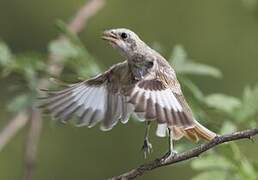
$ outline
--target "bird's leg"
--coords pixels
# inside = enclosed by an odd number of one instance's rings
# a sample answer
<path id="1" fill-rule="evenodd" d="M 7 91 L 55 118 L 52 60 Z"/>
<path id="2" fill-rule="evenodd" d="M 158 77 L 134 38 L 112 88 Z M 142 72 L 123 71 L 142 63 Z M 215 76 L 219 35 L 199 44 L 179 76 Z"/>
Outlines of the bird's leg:
<path id="1" fill-rule="evenodd" d="M 164 161 L 165 161 L 173 157 L 177 154 L 177 151 L 174 150 L 174 143 L 172 135 L 172 129 L 168 128 L 169 140 L 169 144 L 168 142 L 169 146 L 169 151 L 163 156 L 161 160 Z"/>
<path id="2" fill-rule="evenodd" d="M 148 157 L 147 156 L 148 153 L 149 155 L 152 151 L 152 146 L 150 142 L 149 141 L 149 136 L 148 138 L 150 126 L 150 121 L 146 121 L 145 124 L 146 124 L 146 128 L 144 138 L 143 147 L 142 145 L 142 150 L 144 153 L 144 158 Z"/>

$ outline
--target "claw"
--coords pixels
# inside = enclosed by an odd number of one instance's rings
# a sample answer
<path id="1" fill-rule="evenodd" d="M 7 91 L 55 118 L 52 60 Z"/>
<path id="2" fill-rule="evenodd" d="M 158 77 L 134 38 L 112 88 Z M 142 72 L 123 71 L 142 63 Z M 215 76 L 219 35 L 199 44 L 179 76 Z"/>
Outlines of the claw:
<path id="1" fill-rule="evenodd" d="M 144 144 L 143 142 L 142 150 L 144 154 L 144 158 L 147 158 L 147 155 L 151 153 L 152 151 L 152 145 L 149 141 L 148 139 L 144 139 Z"/>
<path id="2" fill-rule="evenodd" d="M 167 153 L 166 152 L 162 158 L 161 157 L 161 162 L 165 163 L 169 160 L 176 156 L 178 153 L 179 152 L 172 150 L 174 151 L 170 151 L 170 149 Z"/>

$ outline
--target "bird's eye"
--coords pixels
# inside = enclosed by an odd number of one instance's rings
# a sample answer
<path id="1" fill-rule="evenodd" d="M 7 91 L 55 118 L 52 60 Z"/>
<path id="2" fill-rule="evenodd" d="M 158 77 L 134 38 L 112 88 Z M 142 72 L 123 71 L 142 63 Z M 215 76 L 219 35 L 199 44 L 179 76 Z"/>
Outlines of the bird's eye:
<path id="1" fill-rule="evenodd" d="M 125 39 L 129 36 L 127 34 L 123 32 L 122 34 L 121 32 L 121 38 L 124 39 Z"/>

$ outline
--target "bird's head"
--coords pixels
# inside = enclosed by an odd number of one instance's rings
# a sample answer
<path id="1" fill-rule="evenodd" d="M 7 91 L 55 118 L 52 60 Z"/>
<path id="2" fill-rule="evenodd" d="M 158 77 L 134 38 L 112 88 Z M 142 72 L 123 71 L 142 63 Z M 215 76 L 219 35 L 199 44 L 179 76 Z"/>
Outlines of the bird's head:
<path id="1" fill-rule="evenodd" d="M 120 50 L 122 54 L 126 56 L 127 57 L 133 56 L 137 51 L 141 50 L 142 47 L 146 46 L 144 42 L 132 31 L 128 29 L 123 28 L 119 28 L 117 29 L 112 29 L 104 31 L 103 34 L 102 38 L 105 40 L 107 40 L 111 46 Z"/>

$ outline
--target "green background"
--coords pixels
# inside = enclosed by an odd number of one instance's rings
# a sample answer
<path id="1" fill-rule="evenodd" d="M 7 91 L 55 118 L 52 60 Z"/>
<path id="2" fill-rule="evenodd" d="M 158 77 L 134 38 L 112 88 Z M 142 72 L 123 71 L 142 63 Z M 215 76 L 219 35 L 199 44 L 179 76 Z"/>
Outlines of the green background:
<path id="1" fill-rule="evenodd" d="M 95 16 L 91 19 L 86 28 L 79 36 L 91 54 L 98 60 L 98 64 L 105 68 L 112 64 L 123 60 L 116 51 L 112 49 L 100 39 L 101 32 L 105 29 L 121 27 L 126 27 L 135 31 L 145 41 L 149 44 L 157 42 L 163 47 L 163 55 L 169 58 L 172 48 L 177 44 L 182 44 L 191 58 L 197 61 L 212 65 L 221 69 L 224 75 L 222 80 L 194 77 L 194 81 L 205 93 L 220 92 L 240 96 L 246 84 L 255 84 L 258 80 L 258 26 L 257 5 L 249 6 L 255 0 L 164 0 L 160 1 L 154 0 L 108 0 L 106 6 Z M 38 153 L 38 161 L 35 179 L 40 180 L 61 180 L 101 179 L 119 174 L 145 161 L 140 150 L 144 133 L 144 127 L 142 123 L 131 121 L 125 125 L 118 124 L 111 132 L 102 132 L 97 128 L 89 129 L 85 127 L 77 128 L 71 126 L 57 125 L 51 122 L 48 118 L 44 118 L 44 125 Z M 23 52 L 39 51 L 43 53 L 47 51 L 47 43 L 56 37 L 58 33 L 54 27 L 57 19 L 68 20 L 85 1 L 79 0 L 70 1 L 66 0 L 14 0 L 10 1 L 0 0 L 0 36 L 16 53 Z M 22 175 L 24 143 L 27 128 L 22 130 L 3 150 L 0 154 L 0 180 L 15 180 L 20 179 Z M 146 174 L 138 179 L 154 180 L 177 179 L 187 180 L 195 173 L 189 167 L 189 163 L 185 162 L 176 165 L 158 169 Z M 18 77 L 12 77 L 11 81 L 1 80 L 0 125 L 4 125 L 10 116 L 5 110 L 8 97 L 13 95 L 9 92 L 8 86 L 11 82 L 19 84 Z M 166 151 L 166 139 L 158 138 L 152 133 L 151 140 L 154 147 L 154 153 L 148 159 L 153 159 Z M 258 144 L 253 144 L 248 141 L 240 142 L 241 148 L 249 159 L 258 159 L 257 151 Z"/>

